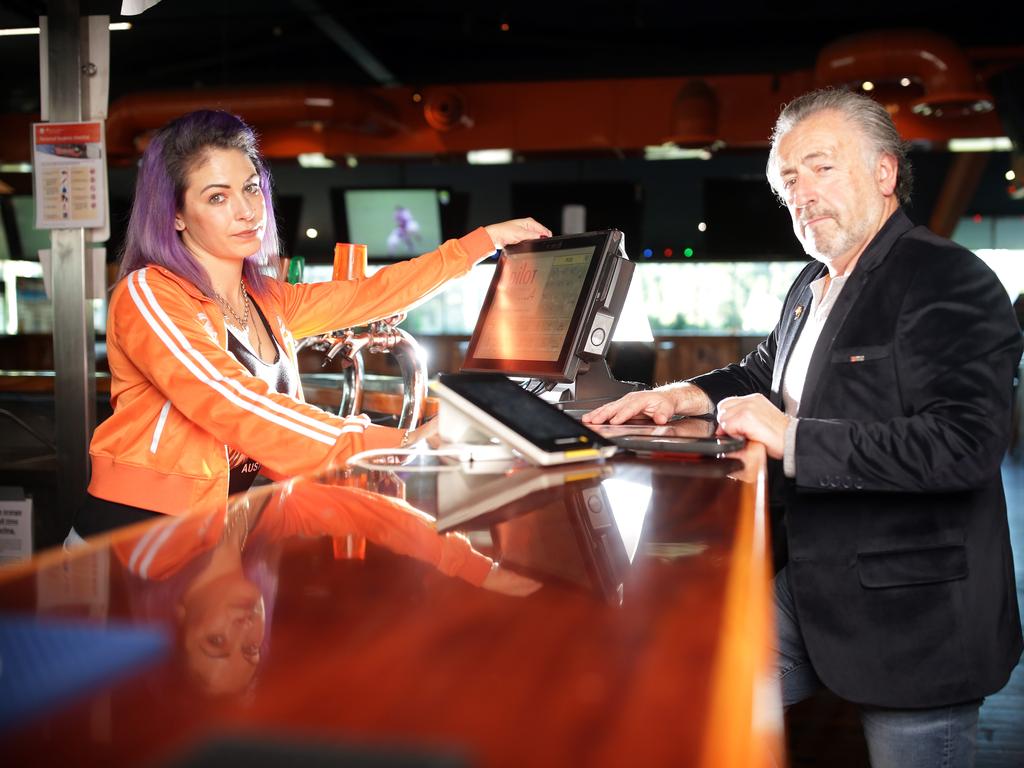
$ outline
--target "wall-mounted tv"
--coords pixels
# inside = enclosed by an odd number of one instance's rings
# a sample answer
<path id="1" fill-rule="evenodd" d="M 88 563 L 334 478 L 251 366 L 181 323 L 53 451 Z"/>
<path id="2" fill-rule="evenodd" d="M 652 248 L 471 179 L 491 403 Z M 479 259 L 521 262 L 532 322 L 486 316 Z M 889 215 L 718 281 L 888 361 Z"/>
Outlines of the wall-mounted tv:
<path id="1" fill-rule="evenodd" d="M 708 229 L 697 243 L 698 258 L 711 260 L 752 260 L 807 259 L 794 234 L 789 214 L 773 193 L 766 179 L 760 177 L 708 177 L 703 180 L 704 219 Z"/>
<path id="2" fill-rule="evenodd" d="M 512 182 L 509 187 L 513 217 L 531 216 L 552 229 L 556 235 L 616 228 L 624 234 L 627 255 L 635 258 L 641 250 L 641 229 L 644 203 L 643 186 L 637 182 L 589 180 L 568 182 L 549 181 L 539 182 Z M 580 228 L 575 232 L 562 230 L 564 208 L 569 205 L 580 206 L 586 211 Z"/>
<path id="3" fill-rule="evenodd" d="M 335 223 L 335 234 L 338 242 L 366 243 L 369 259 L 379 261 L 394 261 L 416 256 L 436 248 L 446 239 L 464 234 L 465 201 L 447 188 L 351 188 L 331 190 L 331 200 Z"/>

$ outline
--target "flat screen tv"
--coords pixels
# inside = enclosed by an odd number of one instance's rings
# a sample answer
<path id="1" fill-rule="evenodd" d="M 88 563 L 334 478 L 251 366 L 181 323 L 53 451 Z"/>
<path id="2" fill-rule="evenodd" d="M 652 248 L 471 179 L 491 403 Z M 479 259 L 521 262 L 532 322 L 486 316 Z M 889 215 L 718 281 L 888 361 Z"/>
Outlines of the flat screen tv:
<path id="1" fill-rule="evenodd" d="M 709 177 L 703 183 L 704 219 L 708 226 L 698 253 L 700 259 L 715 260 L 748 260 L 807 259 L 793 232 L 790 216 L 785 207 L 780 203 L 763 177 L 743 178 L 729 178 Z"/>
<path id="2" fill-rule="evenodd" d="M 465 209 L 465 199 L 445 188 L 338 188 L 330 190 L 335 223 L 335 237 L 338 242 L 360 243 L 367 245 L 368 258 L 375 261 L 394 261 L 416 256 L 436 248 L 446 239 L 464 234 L 461 230 Z"/>

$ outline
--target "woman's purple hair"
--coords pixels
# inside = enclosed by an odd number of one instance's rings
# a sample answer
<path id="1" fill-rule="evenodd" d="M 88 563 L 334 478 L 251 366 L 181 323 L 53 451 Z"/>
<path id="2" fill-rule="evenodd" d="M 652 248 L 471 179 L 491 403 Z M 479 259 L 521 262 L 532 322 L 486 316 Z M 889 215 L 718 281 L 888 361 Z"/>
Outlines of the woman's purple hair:
<path id="1" fill-rule="evenodd" d="M 133 204 L 122 253 L 118 279 L 147 265 L 159 265 L 191 282 L 207 296 L 213 297 L 214 292 L 207 272 L 184 245 L 175 227 L 175 216 L 181 209 L 190 173 L 205 160 L 208 151 L 214 149 L 237 149 L 248 157 L 257 171 L 266 209 L 265 231 L 259 250 L 243 262 L 243 277 L 254 293 L 262 293 L 265 289 L 268 271 L 276 275 L 280 248 L 272 200 L 270 175 L 259 153 L 255 132 L 239 118 L 223 110 L 198 110 L 174 119 L 156 133 L 143 154 L 139 167 Z"/>

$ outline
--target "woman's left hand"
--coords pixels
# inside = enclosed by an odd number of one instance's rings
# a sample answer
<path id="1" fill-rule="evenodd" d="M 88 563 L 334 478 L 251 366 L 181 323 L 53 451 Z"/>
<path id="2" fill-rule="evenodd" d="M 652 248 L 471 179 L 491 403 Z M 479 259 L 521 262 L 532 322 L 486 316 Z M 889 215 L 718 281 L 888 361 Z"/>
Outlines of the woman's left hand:
<path id="1" fill-rule="evenodd" d="M 484 227 L 491 239 L 496 249 L 502 249 L 507 245 L 511 245 L 526 240 L 552 236 L 552 232 L 532 218 L 526 218 L 516 219 L 490 225 Z"/>
<path id="2" fill-rule="evenodd" d="M 539 582 L 530 578 L 513 572 L 496 565 L 488 574 L 482 585 L 484 589 L 510 596 L 519 597 L 525 597 L 537 591 L 543 585 Z"/>
<path id="3" fill-rule="evenodd" d="M 438 432 L 438 420 L 435 418 L 422 424 L 418 427 L 406 433 L 403 443 L 403 447 L 410 447 L 422 440 L 427 440 L 429 447 L 436 449 L 440 446 L 441 441 Z"/>

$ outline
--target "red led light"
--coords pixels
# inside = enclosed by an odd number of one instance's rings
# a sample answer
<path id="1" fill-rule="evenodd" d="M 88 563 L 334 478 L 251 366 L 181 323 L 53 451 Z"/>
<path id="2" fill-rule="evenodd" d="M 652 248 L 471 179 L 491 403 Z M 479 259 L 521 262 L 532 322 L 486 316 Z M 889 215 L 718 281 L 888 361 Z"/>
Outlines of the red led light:
<path id="1" fill-rule="evenodd" d="M 662 254 L 666 257 L 672 257 L 673 255 L 673 250 L 670 248 L 665 248 Z"/>
<path id="2" fill-rule="evenodd" d="M 982 218 L 981 214 L 974 214 L 972 217 L 972 221 L 975 223 L 980 223 L 982 222 Z"/>

